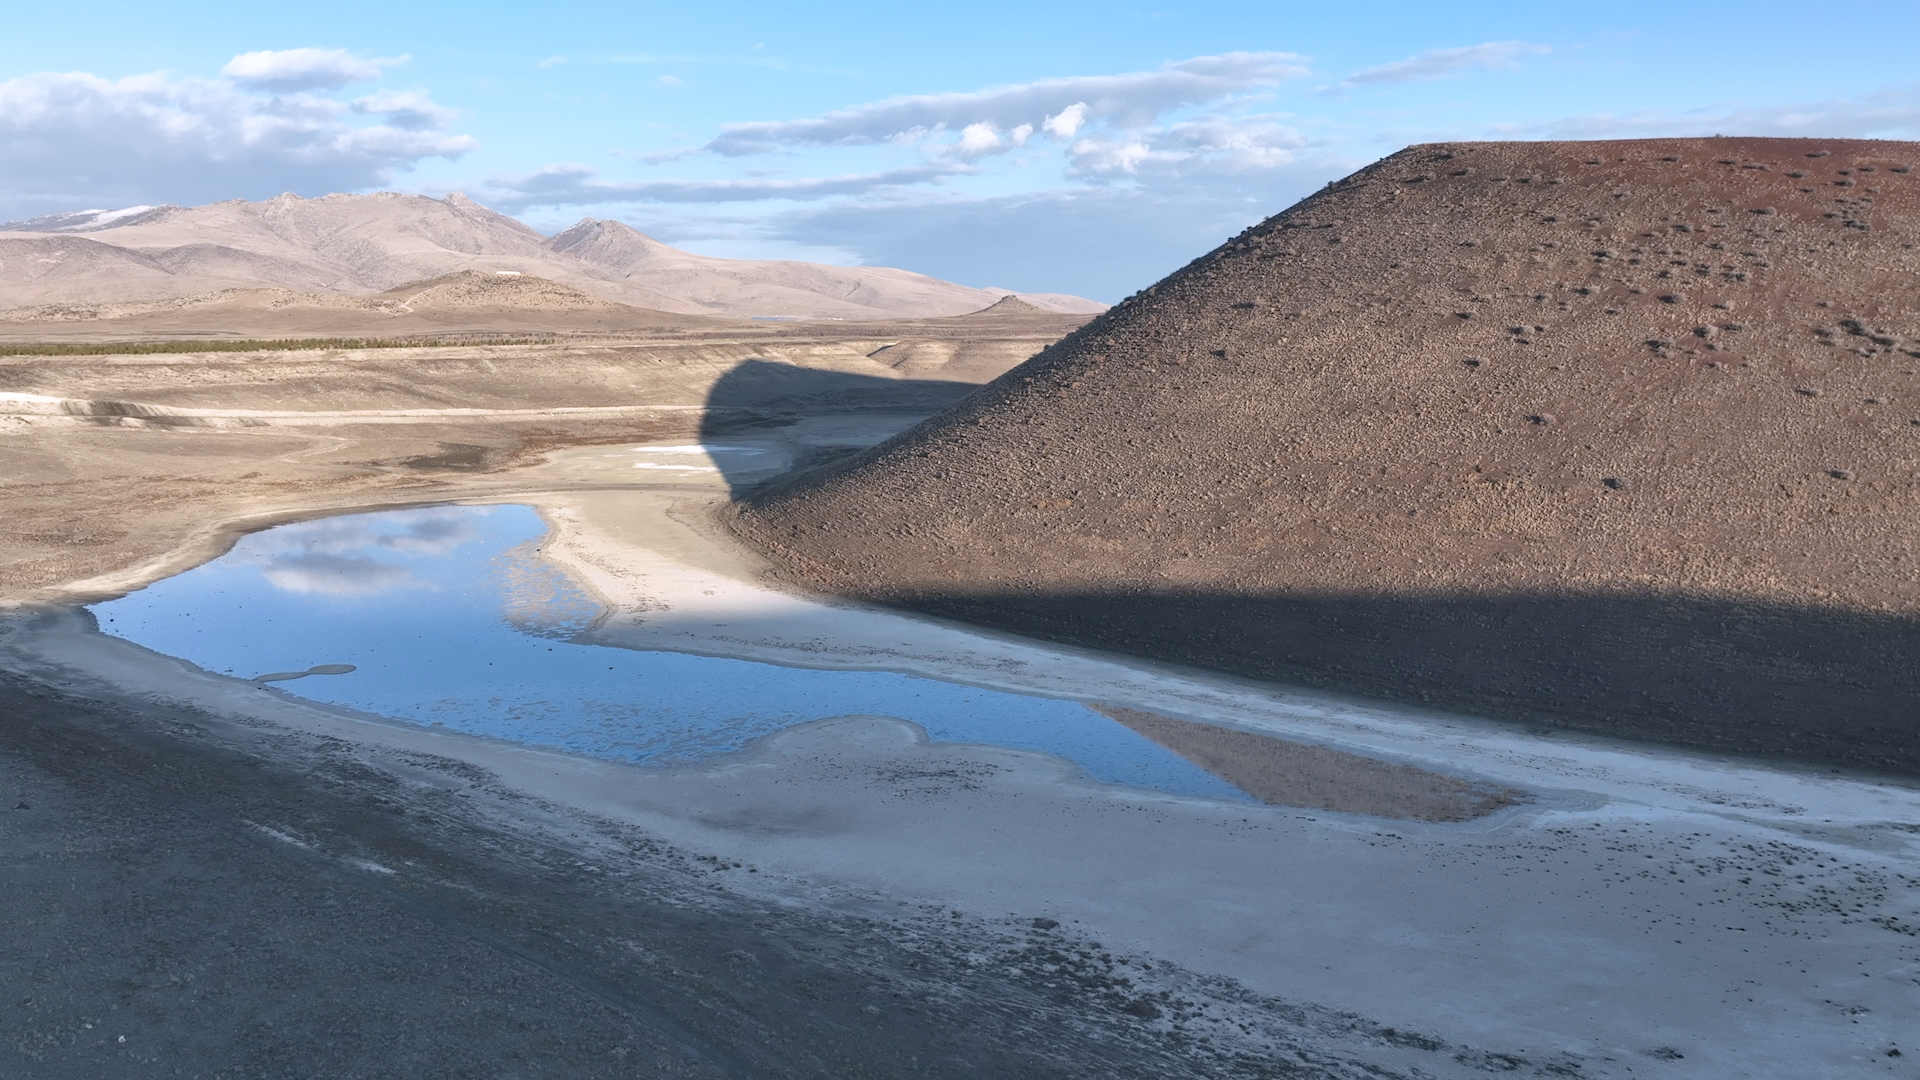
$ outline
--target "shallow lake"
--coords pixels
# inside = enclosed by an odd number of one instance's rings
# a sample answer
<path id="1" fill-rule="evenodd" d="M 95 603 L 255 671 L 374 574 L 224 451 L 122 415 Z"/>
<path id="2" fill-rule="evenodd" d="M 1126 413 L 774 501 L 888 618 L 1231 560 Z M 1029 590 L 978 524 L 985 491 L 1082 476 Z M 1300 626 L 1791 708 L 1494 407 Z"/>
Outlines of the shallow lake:
<path id="1" fill-rule="evenodd" d="M 103 631 L 212 671 L 269 684 L 292 695 L 414 723 L 633 763 L 684 763 L 739 749 L 750 740 L 794 724 L 843 715 L 885 715 L 917 723 L 934 740 L 988 744 L 1059 755 L 1101 781 L 1229 800 L 1249 798 L 1238 789 L 1128 728 L 1077 702 L 1002 692 L 890 672 L 800 669 L 741 660 L 580 644 L 572 640 L 601 613 L 596 602 L 538 554 L 548 526 L 530 506 L 437 507 L 344 516 L 276 527 L 245 537 L 224 557 L 92 609 Z"/>

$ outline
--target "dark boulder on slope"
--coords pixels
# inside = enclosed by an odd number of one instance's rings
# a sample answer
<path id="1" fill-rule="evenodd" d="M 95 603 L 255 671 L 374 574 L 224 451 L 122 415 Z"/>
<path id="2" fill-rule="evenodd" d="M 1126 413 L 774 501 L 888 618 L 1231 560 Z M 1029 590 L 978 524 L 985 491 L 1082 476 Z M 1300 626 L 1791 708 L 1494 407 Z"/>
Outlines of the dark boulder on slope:
<path id="1" fill-rule="evenodd" d="M 1244 675 L 1518 721 L 1703 747 L 1920 772 L 1920 183 L 1920 143 L 1716 138 L 1619 142 L 1450 144 L 1413 147 L 1369 167 L 1251 229 L 1114 309 L 941 415 L 858 457 L 761 492 L 729 512 L 730 525 L 795 583 L 1049 638 Z"/>

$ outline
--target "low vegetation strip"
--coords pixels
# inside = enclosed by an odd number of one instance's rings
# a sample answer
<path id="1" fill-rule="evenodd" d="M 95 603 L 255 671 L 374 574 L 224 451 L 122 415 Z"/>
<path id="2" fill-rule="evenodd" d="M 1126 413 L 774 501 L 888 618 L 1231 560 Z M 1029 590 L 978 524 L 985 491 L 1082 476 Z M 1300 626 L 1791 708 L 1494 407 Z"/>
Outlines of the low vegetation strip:
<path id="1" fill-rule="evenodd" d="M 0 356 L 74 356 L 196 353 L 411 348 L 446 346 L 548 344 L 560 338 L 555 334 L 516 334 L 503 336 L 482 333 L 442 337 L 261 339 L 78 343 L 0 343 Z"/>

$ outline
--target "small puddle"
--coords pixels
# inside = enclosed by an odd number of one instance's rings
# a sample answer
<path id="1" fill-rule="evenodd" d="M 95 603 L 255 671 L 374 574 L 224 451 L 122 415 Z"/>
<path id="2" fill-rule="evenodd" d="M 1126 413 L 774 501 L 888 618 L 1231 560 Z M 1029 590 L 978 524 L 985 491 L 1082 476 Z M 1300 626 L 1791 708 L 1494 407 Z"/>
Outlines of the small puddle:
<path id="1" fill-rule="evenodd" d="M 890 672 L 799 669 L 739 660 L 578 644 L 570 641 L 601 613 L 597 604 L 537 553 L 548 526 L 526 505 L 440 507 L 344 516 L 281 526 L 245 537 L 224 557 L 92 609 L 103 631 L 212 671 L 279 687 L 289 694 L 419 724 L 634 763 L 684 763 L 727 753 L 782 727 L 842 715 L 886 715 L 914 722 L 936 740 L 994 745 L 1058 755 L 1102 781 L 1215 799 L 1251 800 L 1241 789 L 1122 722 L 1077 702 L 994 691 Z M 655 449 L 642 461 L 706 466 L 707 459 Z"/>
<path id="2" fill-rule="evenodd" d="M 633 452 L 637 458 L 632 465 L 634 469 L 676 472 L 713 474 L 723 472 L 722 465 L 747 470 L 780 468 L 784 463 L 784 456 L 763 447 L 707 444 L 638 447 Z"/>

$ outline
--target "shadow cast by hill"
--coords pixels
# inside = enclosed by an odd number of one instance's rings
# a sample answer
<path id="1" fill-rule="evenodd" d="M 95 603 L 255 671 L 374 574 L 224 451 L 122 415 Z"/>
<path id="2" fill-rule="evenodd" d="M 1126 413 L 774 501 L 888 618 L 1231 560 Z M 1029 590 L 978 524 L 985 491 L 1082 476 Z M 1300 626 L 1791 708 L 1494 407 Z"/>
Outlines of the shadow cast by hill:
<path id="1" fill-rule="evenodd" d="M 1242 676 L 1542 727 L 1742 754 L 1781 756 L 1920 776 L 1920 620 L 1869 613 L 1658 595 L 1526 595 L 1495 597 L 1247 596 L 1168 591 L 1061 594 L 988 594 L 957 591 L 871 598 L 897 606 L 1038 638 Z"/>
<path id="2" fill-rule="evenodd" d="M 800 423 L 883 416 L 931 416 L 979 388 L 973 383 L 942 380 L 894 378 L 811 368 L 773 360 L 751 359 L 743 361 L 716 380 L 707 396 L 698 434 L 702 444 L 715 444 L 750 433 L 763 436 Z M 845 436 L 793 441 L 794 467 L 779 475 L 783 479 L 864 448 L 880 438 L 862 440 L 858 424 L 848 424 Z M 711 455 L 736 498 L 768 479 L 763 469 L 754 468 L 755 460 L 722 454 Z"/>

